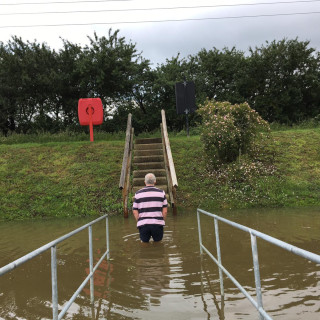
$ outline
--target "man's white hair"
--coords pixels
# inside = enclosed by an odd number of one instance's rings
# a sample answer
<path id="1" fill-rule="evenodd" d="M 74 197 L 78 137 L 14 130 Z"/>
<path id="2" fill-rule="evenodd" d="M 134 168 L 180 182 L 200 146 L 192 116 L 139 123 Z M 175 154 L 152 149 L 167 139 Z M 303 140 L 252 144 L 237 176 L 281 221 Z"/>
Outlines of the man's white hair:
<path id="1" fill-rule="evenodd" d="M 147 175 L 146 173 L 145 179 L 145 183 L 148 185 L 154 185 L 156 181 L 156 178 L 154 174 L 152 173 L 148 173 Z"/>

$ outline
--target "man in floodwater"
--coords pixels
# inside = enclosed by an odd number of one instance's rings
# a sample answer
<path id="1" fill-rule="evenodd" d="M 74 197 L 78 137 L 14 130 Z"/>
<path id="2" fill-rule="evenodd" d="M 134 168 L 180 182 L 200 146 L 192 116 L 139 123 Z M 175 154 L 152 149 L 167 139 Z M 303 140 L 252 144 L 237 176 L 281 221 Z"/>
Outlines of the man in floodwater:
<path id="1" fill-rule="evenodd" d="M 134 199 L 133 208 L 133 213 L 136 220 L 140 235 L 141 242 L 149 242 L 151 236 L 155 242 L 161 241 L 163 237 L 163 228 L 167 214 L 167 207 L 168 205 L 165 193 L 164 191 L 155 187 L 156 179 L 155 175 L 152 173 L 148 173 L 145 177 L 145 187 L 136 192 Z"/>

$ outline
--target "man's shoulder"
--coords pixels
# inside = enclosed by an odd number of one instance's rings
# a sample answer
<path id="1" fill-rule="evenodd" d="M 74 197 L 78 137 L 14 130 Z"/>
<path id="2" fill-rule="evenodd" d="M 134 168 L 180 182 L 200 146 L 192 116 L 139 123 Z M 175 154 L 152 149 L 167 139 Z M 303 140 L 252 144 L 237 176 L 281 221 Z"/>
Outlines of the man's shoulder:
<path id="1" fill-rule="evenodd" d="M 158 188 L 154 186 L 152 187 L 144 187 L 137 191 L 136 194 L 140 194 L 148 192 L 155 192 L 164 193 L 164 191 L 163 190 Z"/>

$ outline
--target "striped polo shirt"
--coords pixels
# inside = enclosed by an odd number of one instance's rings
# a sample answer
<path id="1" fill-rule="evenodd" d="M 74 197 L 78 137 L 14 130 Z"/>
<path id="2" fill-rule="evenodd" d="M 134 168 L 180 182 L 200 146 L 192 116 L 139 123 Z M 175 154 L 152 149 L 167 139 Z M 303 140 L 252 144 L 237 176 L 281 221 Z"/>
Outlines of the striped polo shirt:
<path id="1" fill-rule="evenodd" d="M 133 210 L 138 210 L 139 214 L 138 222 L 137 223 L 137 227 L 147 224 L 154 224 L 165 225 L 165 222 L 163 218 L 162 212 L 162 208 L 168 206 L 166 196 L 164 191 L 153 186 L 147 186 L 137 191 L 135 195 L 133 206 Z"/>

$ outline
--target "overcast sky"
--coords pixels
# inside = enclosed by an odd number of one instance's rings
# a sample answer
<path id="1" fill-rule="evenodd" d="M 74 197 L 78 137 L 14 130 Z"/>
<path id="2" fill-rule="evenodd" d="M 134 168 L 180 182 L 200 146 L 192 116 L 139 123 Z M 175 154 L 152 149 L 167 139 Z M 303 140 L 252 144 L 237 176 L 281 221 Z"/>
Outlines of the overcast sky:
<path id="1" fill-rule="evenodd" d="M 86 1 L 80 0 L 10 0 L 0 2 L 0 41 L 7 42 L 12 35 L 20 36 L 25 40 L 45 42 L 51 47 L 58 50 L 62 45 L 61 37 L 75 43 L 84 45 L 88 43 L 87 36 L 92 36 L 95 30 L 99 36 L 108 34 L 109 28 L 120 29 L 120 35 L 136 44 L 138 50 L 143 52 L 143 56 L 151 61 L 154 66 L 180 53 L 182 57 L 196 53 L 203 48 L 209 49 L 214 48 L 233 47 L 245 51 L 250 47 L 261 46 L 267 40 L 280 40 L 284 38 L 292 39 L 297 37 L 301 40 L 309 40 L 312 47 L 320 51 L 320 0 L 312 1 L 240 0 L 173 0 L 169 1 L 165 0 L 128 0 L 116 1 L 90 0 Z M 175 22 L 167 20 L 185 20 Z M 186 10 L 182 7 L 191 7 Z M 163 20 L 167 22 L 154 22 Z"/>

